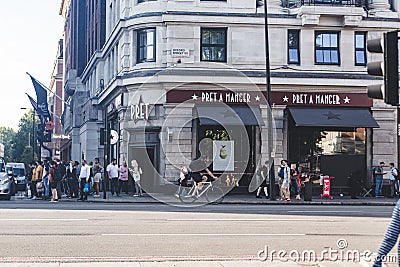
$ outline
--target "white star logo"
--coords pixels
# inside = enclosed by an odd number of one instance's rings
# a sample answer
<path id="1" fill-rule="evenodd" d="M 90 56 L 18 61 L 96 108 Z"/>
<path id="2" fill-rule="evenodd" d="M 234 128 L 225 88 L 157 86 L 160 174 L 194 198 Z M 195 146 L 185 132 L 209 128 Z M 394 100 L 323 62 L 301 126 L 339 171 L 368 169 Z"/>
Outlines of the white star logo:
<path id="1" fill-rule="evenodd" d="M 283 98 L 283 102 L 288 102 L 289 98 L 285 95 Z"/>
<path id="2" fill-rule="evenodd" d="M 257 95 L 255 98 L 256 101 L 260 101 L 260 97 Z"/>
<path id="3" fill-rule="evenodd" d="M 350 97 L 349 99 L 347 95 L 344 99 L 343 99 L 345 104 L 348 103 L 346 104 L 350 103 Z"/>
<path id="4" fill-rule="evenodd" d="M 195 93 L 192 97 L 191 95 L 192 99 L 192 100 L 196 101 L 198 97 Z"/>

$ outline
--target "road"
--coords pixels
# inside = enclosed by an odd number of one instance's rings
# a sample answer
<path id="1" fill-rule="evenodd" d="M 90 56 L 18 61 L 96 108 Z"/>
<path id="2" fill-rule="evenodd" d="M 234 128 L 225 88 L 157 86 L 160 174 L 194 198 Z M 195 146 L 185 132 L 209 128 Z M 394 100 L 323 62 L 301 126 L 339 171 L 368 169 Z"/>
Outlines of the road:
<path id="1" fill-rule="evenodd" d="M 0 202 L 0 262 L 35 260 L 49 261 L 53 259 L 65 261 L 89 260 L 93 261 L 112 260 L 134 261 L 152 259 L 257 259 L 257 253 L 266 248 L 270 251 L 275 250 L 295 251 L 314 250 L 318 256 L 324 248 L 365 251 L 369 250 L 374 252 L 378 249 L 388 225 L 393 207 L 361 206 L 319 206 L 211 205 L 195 208 L 182 208 L 159 204 L 127 204 L 63 202 L 53 203 L 26 200 L 20 201 Z"/>

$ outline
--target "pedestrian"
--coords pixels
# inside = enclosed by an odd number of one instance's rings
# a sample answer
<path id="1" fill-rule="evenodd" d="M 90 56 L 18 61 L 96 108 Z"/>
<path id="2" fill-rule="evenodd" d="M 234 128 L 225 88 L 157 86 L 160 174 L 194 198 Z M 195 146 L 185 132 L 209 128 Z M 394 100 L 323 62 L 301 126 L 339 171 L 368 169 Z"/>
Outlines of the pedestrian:
<path id="1" fill-rule="evenodd" d="M 293 195 L 295 195 L 296 200 L 300 200 L 300 186 L 298 182 L 299 174 L 297 170 L 297 165 L 294 163 L 292 163 L 290 167 L 290 175 L 291 179 L 290 183 L 291 187 L 290 186 L 292 193 L 293 191 Z"/>
<path id="2" fill-rule="evenodd" d="M 43 169 L 42 180 L 44 188 L 44 199 L 48 200 L 50 197 L 51 191 L 50 193 L 49 180 L 48 175 L 50 167 L 50 163 L 48 158 L 46 158 L 42 163 L 41 161 L 42 169 Z"/>
<path id="3" fill-rule="evenodd" d="M 69 165 L 67 167 L 66 173 L 67 171 L 67 179 L 68 193 L 67 197 L 70 198 L 76 198 L 80 197 L 78 196 L 77 177 L 77 170 L 74 161 L 70 160 Z"/>
<path id="4" fill-rule="evenodd" d="M 82 165 L 80 169 L 79 180 L 80 178 L 80 198 L 77 200 L 82 201 L 83 201 L 87 200 L 88 194 L 88 192 L 84 192 L 85 184 L 90 182 L 90 167 L 87 165 L 86 160 L 82 160 L 81 165 L 82 163 Z"/>
<path id="5" fill-rule="evenodd" d="M 49 183 L 51 190 L 52 194 L 52 198 L 50 202 L 58 202 L 58 197 L 57 186 L 58 182 L 56 176 L 56 172 L 57 164 L 55 161 L 51 161 L 48 175 Z"/>
<path id="6" fill-rule="evenodd" d="M 102 169 L 103 169 L 99 162 L 99 158 L 95 158 L 95 161 L 92 169 L 93 173 L 93 185 L 95 192 L 94 198 L 95 197 L 99 197 L 100 195 L 100 190 L 101 174 Z"/>
<path id="7" fill-rule="evenodd" d="M 394 163 L 389 163 L 390 169 L 390 178 L 389 176 L 390 182 L 390 189 L 391 193 L 390 197 L 392 198 L 399 195 L 399 188 L 398 177 L 399 173 L 397 169 L 396 167 L 395 169 Z"/>
<path id="8" fill-rule="evenodd" d="M 260 178 L 262 182 L 261 183 L 257 190 L 256 197 L 257 198 L 261 198 L 260 193 L 261 195 L 262 190 L 264 191 L 266 198 L 269 198 L 268 192 L 268 188 L 267 183 L 269 166 L 268 165 L 268 161 L 264 161 L 266 162 L 261 167 L 259 173 Z"/>
<path id="9" fill-rule="evenodd" d="M 119 179 L 118 194 L 122 193 L 121 192 L 121 188 L 124 192 L 125 190 L 125 194 L 128 194 L 128 180 L 129 176 L 128 171 L 128 167 L 126 161 L 123 161 L 123 164 L 120 166 L 119 171 Z"/>
<path id="10" fill-rule="evenodd" d="M 373 266 L 376 267 L 381 267 L 382 265 L 382 261 L 392 249 L 396 244 L 400 233 L 400 200 L 399 200 L 396 205 L 393 211 L 392 215 L 392 219 L 381 245 L 379 249 Z M 400 250 L 398 250 L 398 260 L 400 257 Z"/>
<path id="11" fill-rule="evenodd" d="M 107 167 L 108 176 L 111 182 L 111 187 L 110 189 L 113 197 L 115 192 L 117 196 L 119 196 L 118 187 L 118 174 L 119 168 L 118 168 L 116 159 L 112 159 L 112 161 Z"/>
<path id="12" fill-rule="evenodd" d="M 375 197 L 383 197 L 382 193 L 383 179 L 383 175 L 387 173 L 385 172 L 384 172 L 383 168 L 385 164 L 384 162 L 381 162 L 380 161 L 379 166 L 374 167 L 373 171 L 373 175 L 375 182 Z"/>
<path id="13" fill-rule="evenodd" d="M 132 160 L 131 163 L 132 168 L 130 169 L 131 173 L 132 176 L 135 183 L 135 195 L 133 196 L 142 196 L 143 193 L 141 185 L 141 178 L 142 170 L 139 166 L 136 160 Z"/>
<path id="14" fill-rule="evenodd" d="M 187 186 L 188 176 L 188 170 L 185 166 L 183 162 L 181 163 L 180 164 L 180 169 L 179 178 L 178 183 L 179 181 L 179 186 L 175 195 L 177 197 L 179 197 L 182 192 L 183 188 Z"/>
<path id="15" fill-rule="evenodd" d="M 64 190 L 62 185 L 64 180 L 66 173 L 65 165 L 57 158 L 54 160 L 56 164 L 55 167 L 55 177 L 54 177 L 57 184 L 57 199 L 61 199 L 62 197 L 63 190 Z"/>
<path id="16" fill-rule="evenodd" d="M 286 160 L 282 160 L 280 170 L 278 176 L 282 179 L 281 190 L 281 200 L 284 201 L 290 201 L 290 190 L 289 192 L 291 178 L 290 177 L 290 169 Z"/>
<path id="17" fill-rule="evenodd" d="M 37 185 L 38 180 L 37 167 L 38 163 L 37 162 L 33 162 L 32 164 L 31 171 L 31 198 L 34 200 L 38 198 Z"/>

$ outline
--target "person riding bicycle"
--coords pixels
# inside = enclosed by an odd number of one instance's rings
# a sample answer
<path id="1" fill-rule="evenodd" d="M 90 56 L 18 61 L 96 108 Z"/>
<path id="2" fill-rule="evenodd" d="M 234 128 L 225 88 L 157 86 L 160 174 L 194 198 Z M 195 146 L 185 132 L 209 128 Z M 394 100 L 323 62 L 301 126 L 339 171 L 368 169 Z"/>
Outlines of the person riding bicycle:
<path id="1" fill-rule="evenodd" d="M 192 196 L 197 196 L 200 189 L 201 190 L 202 189 L 205 182 L 212 182 L 218 179 L 208 168 L 211 164 L 211 163 L 208 156 L 203 155 L 198 159 L 193 160 L 190 164 L 189 167 L 191 170 L 191 178 L 196 182 L 196 186 L 193 192 Z"/>

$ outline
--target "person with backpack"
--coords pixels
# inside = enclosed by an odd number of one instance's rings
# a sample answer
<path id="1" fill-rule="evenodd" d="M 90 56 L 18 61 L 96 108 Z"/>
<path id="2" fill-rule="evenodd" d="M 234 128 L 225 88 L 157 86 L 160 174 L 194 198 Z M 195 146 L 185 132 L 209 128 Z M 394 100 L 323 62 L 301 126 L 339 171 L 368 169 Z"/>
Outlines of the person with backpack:
<path id="1" fill-rule="evenodd" d="M 291 178 L 290 177 L 290 168 L 289 168 L 287 160 L 282 160 L 281 162 L 281 166 L 279 170 L 278 176 L 279 176 L 282 182 L 281 183 L 281 200 L 284 201 L 290 201 L 290 190 L 289 192 Z"/>
<path id="2" fill-rule="evenodd" d="M 383 168 L 385 164 L 384 162 L 381 162 L 380 161 L 379 166 L 374 167 L 373 171 L 373 175 L 375 182 L 375 197 L 383 197 L 382 193 L 383 179 L 383 175 L 387 173 L 385 172 L 384 172 Z"/>
<path id="3" fill-rule="evenodd" d="M 79 197 L 78 201 L 83 201 L 87 200 L 88 194 L 88 192 L 84 192 L 85 184 L 90 182 L 90 167 L 87 165 L 86 160 L 82 160 L 81 165 L 79 177 L 80 181 L 80 199 Z"/>
<path id="4" fill-rule="evenodd" d="M 395 167 L 394 163 L 389 163 L 390 169 L 390 189 L 391 193 L 390 197 L 392 197 L 392 198 L 399 195 L 399 172 L 397 168 Z"/>

